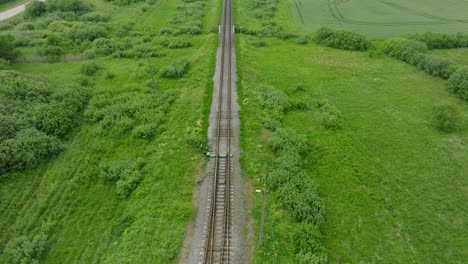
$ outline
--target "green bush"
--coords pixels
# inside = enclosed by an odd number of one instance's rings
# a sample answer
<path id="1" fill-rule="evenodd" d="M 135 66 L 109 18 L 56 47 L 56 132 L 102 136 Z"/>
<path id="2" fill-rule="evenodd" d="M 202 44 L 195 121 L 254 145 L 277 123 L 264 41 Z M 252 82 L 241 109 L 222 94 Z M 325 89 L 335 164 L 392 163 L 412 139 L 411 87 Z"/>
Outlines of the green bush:
<path id="1" fill-rule="evenodd" d="M 410 40 L 402 38 L 392 38 L 394 39 L 389 39 L 383 42 L 382 51 L 386 54 L 392 57 L 408 62 L 412 61 L 415 55 L 421 53 L 425 53 L 427 50 L 427 46 L 425 43 L 414 40 Z"/>
<path id="2" fill-rule="evenodd" d="M 6 70 L 10 68 L 10 62 L 5 59 L 1 58 L 0 59 L 0 71 L 2 70 Z"/>
<path id="3" fill-rule="evenodd" d="M 464 66 L 456 71 L 457 72 L 453 73 L 449 79 L 449 88 L 453 94 L 454 93 L 459 98 L 464 100 L 468 100 L 468 66 Z"/>
<path id="4" fill-rule="evenodd" d="M 178 60 L 172 65 L 161 68 L 159 72 L 159 76 L 163 78 L 167 78 L 172 79 L 181 77 L 187 73 L 189 69 L 189 62 L 186 60 Z"/>
<path id="5" fill-rule="evenodd" d="M 90 12 L 92 13 L 87 13 L 79 17 L 81 21 L 90 22 L 107 22 L 111 20 L 110 15 L 102 13 L 96 12 Z"/>
<path id="6" fill-rule="evenodd" d="M 164 27 L 160 29 L 159 32 L 160 35 L 170 35 L 172 34 L 172 30 L 169 28 Z"/>
<path id="7" fill-rule="evenodd" d="M 61 58 L 64 53 L 65 53 L 62 47 L 59 46 L 47 45 L 44 47 L 44 51 L 43 49 L 42 53 L 45 57 L 46 56 L 48 62 L 56 62 L 60 61 Z"/>
<path id="8" fill-rule="evenodd" d="M 341 128 L 342 126 L 342 122 L 341 111 L 339 110 L 334 106 L 329 103 L 325 102 L 319 102 L 318 105 L 319 110 L 320 114 L 320 122 L 323 127 L 330 130 L 337 130 Z"/>
<path id="9" fill-rule="evenodd" d="M 284 128 L 280 128 L 274 132 L 268 143 L 274 152 L 279 155 L 280 152 L 289 151 L 293 151 L 299 153 L 300 155 L 304 155 L 308 152 L 309 148 L 307 139 L 303 136 L 298 134 L 292 130 Z"/>
<path id="10" fill-rule="evenodd" d="M 459 68 L 452 60 L 425 54 L 419 54 L 413 57 L 411 63 L 416 65 L 416 66 L 430 75 L 442 78 L 447 79 Z"/>
<path id="11" fill-rule="evenodd" d="M 468 34 L 460 33 L 456 34 L 440 33 L 425 32 L 427 33 L 416 33 L 410 34 L 405 37 L 422 42 L 423 42 L 431 49 L 440 49 L 461 48 L 468 47 Z"/>
<path id="12" fill-rule="evenodd" d="M 83 0 L 47 0 L 46 4 L 47 8 L 47 11 L 51 12 L 58 11 L 67 12 L 72 12 L 78 14 L 83 14 L 92 11 L 94 8 L 91 4 Z"/>
<path id="13" fill-rule="evenodd" d="M 99 176 L 104 179 L 111 182 L 115 182 L 115 190 L 118 197 L 123 199 L 128 197 L 138 186 L 142 179 L 142 175 L 140 169 L 137 164 L 133 162 L 123 161 L 113 161 L 106 163 L 99 165 Z"/>
<path id="14" fill-rule="evenodd" d="M 298 37 L 297 34 L 286 32 L 279 32 L 275 34 L 275 38 L 276 37 L 280 39 L 284 39 L 284 40 Z"/>
<path id="15" fill-rule="evenodd" d="M 35 0 L 26 5 L 26 9 L 25 10 L 24 15 L 26 19 L 31 19 L 42 16 L 42 15 L 46 13 L 47 9 L 46 4 L 47 3 L 40 1 Z"/>
<path id="16" fill-rule="evenodd" d="M 182 39 L 170 39 L 172 40 L 163 43 L 163 45 L 171 49 L 174 49 L 187 48 L 192 46 L 192 44 L 190 41 Z"/>
<path id="17" fill-rule="evenodd" d="M 0 145 L 0 170 L 4 171 L 15 170 L 21 170 L 23 169 L 37 166 L 41 161 L 50 156 L 56 154 L 62 150 L 61 145 L 56 138 L 48 136 L 44 133 L 33 128 L 28 128 L 21 131 L 13 138 L 3 141 Z"/>
<path id="18" fill-rule="evenodd" d="M 105 38 L 97 38 L 91 43 L 91 47 L 92 47 L 96 55 L 109 55 L 116 51 L 116 44 L 112 40 Z"/>
<path id="19" fill-rule="evenodd" d="M 132 132 L 132 136 L 136 137 L 137 138 L 151 139 L 152 138 L 156 135 L 158 127 L 158 126 L 159 125 L 150 123 L 151 124 L 146 124 L 135 127 Z"/>
<path id="20" fill-rule="evenodd" d="M 252 41 L 252 45 L 256 47 L 263 47 L 267 46 L 267 42 L 264 40 L 257 40 L 253 42 Z"/>
<path id="21" fill-rule="evenodd" d="M 89 62 L 85 62 L 80 65 L 80 73 L 85 74 L 83 75 L 91 76 L 95 75 L 98 71 L 102 69 L 97 63 L 91 61 Z"/>
<path id="22" fill-rule="evenodd" d="M 371 46 L 371 42 L 364 36 L 360 34 L 348 31 L 342 30 L 338 30 L 322 27 L 317 32 L 315 38 L 316 42 L 321 45 L 334 48 L 348 50 L 352 50 L 363 51 L 368 50 Z"/>
<path id="23" fill-rule="evenodd" d="M 195 25 L 185 25 L 187 26 L 182 26 L 177 29 L 175 33 L 175 35 L 187 34 L 190 35 L 198 35 L 202 33 L 202 31 L 200 27 Z"/>
<path id="24" fill-rule="evenodd" d="M 36 235 L 31 239 L 26 238 L 28 237 L 23 236 L 15 238 L 9 241 L 4 250 L 3 255 L 5 258 L 6 263 L 37 264 L 42 257 L 45 253 L 47 249 L 48 243 L 48 235 L 42 231 L 40 234 Z"/>
<path id="25" fill-rule="evenodd" d="M 432 109 L 432 122 L 435 128 L 442 132 L 446 132 L 447 133 L 452 132 L 456 130 L 460 121 L 460 117 L 458 113 L 454 107 L 452 106 L 446 105 L 443 105 L 439 106 L 434 106 Z"/>
<path id="26" fill-rule="evenodd" d="M 99 38 L 105 38 L 108 36 L 108 32 L 107 28 L 103 25 L 99 24 L 95 24 L 91 25 L 83 24 L 81 26 L 66 30 L 65 35 L 65 37 L 71 40 L 78 41 L 76 42 L 93 41 Z"/>
<path id="27" fill-rule="evenodd" d="M 266 109 L 271 110 L 275 112 L 284 113 L 290 106 L 290 101 L 287 95 L 282 91 L 269 86 L 261 86 L 256 89 L 258 98 L 260 105 Z"/>
<path id="28" fill-rule="evenodd" d="M 306 36 L 299 36 L 297 39 L 296 43 L 299 45 L 304 45 L 308 44 L 309 40 L 310 39 Z"/>
<path id="29" fill-rule="evenodd" d="M 6 35 L 0 35 L 0 58 L 2 58 L 9 61 L 13 61 L 17 56 L 18 54 L 16 50 L 15 49 L 15 39 L 12 35 L 8 34 Z"/>

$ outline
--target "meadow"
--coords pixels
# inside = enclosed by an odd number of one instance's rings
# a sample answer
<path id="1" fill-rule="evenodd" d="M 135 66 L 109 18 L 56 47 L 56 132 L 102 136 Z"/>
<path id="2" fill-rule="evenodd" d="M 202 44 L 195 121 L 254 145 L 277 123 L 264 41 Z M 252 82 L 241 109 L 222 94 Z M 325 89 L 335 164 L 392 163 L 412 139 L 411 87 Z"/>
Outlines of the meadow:
<path id="1" fill-rule="evenodd" d="M 188 5 L 199 20 L 198 26 L 204 30 L 194 35 L 183 33 L 177 36 L 161 34 L 161 29 L 176 31 L 182 25 L 173 21 L 181 16 L 183 1 L 164 1 L 115 4 L 111 2 L 93 1 L 95 17 L 102 18 L 99 14 L 109 14 L 111 18 L 103 27 L 107 29 L 106 36 L 115 43 L 132 42 L 106 52 L 114 46 L 102 40 L 106 45 L 91 44 L 91 40 L 78 45 L 79 41 L 67 41 L 74 29 L 59 30 L 55 32 L 36 26 L 44 22 L 43 18 L 28 20 L 18 17 L 4 23 L 2 33 L 10 33 L 23 43 L 19 45 L 21 61 L 33 61 L 39 57 L 42 62 L 22 62 L 11 65 L 9 69 L 46 80 L 55 92 L 60 92 L 63 84 L 82 84 L 90 95 L 89 102 L 82 114 L 76 116 L 79 122 L 71 131 L 59 139 L 63 147 L 62 152 L 40 162 L 38 166 L 9 172 L 0 176 L 0 262 L 5 263 L 68 263 L 73 262 L 96 263 L 176 263 L 187 222 L 193 217 L 192 190 L 195 185 L 194 177 L 201 172 L 205 161 L 198 146 L 206 141 L 207 116 L 212 86 L 217 37 L 209 29 L 216 26 L 219 16 L 205 16 L 197 1 Z M 175 78 L 164 78 L 159 72 L 179 60 L 187 61 L 188 67 Z M 40 53 L 50 45 L 54 46 L 57 34 L 63 45 L 62 53 Z M 71 13 L 72 22 L 57 20 L 56 26 L 80 25 Z M 220 1 L 209 1 L 205 3 L 218 12 Z M 66 54 L 80 55 L 67 62 Z M 52 36 L 43 41 L 37 36 L 42 34 Z M 149 55 L 146 46 L 152 47 Z M 156 85 L 152 81 L 151 75 L 155 77 Z"/>

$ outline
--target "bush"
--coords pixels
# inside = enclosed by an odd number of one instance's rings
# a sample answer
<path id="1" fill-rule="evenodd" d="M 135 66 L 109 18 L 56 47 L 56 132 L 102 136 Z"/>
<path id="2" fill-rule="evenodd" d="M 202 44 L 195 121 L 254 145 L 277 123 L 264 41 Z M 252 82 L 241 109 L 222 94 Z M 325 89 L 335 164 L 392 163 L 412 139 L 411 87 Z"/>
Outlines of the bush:
<path id="1" fill-rule="evenodd" d="M 97 63 L 93 62 L 85 62 L 81 64 L 80 68 L 80 72 L 85 75 L 90 76 L 92 76 L 96 74 L 101 68 Z"/>
<path id="2" fill-rule="evenodd" d="M 132 136 L 139 138 L 149 139 L 155 136 L 157 132 L 158 126 L 157 124 L 143 124 L 145 125 L 141 125 L 134 128 L 132 132 Z"/>
<path id="3" fill-rule="evenodd" d="M 442 78 L 447 79 L 459 68 L 452 60 L 425 54 L 419 54 L 412 57 L 411 63 L 416 65 L 416 66 L 430 75 Z"/>
<path id="4" fill-rule="evenodd" d="M 431 49 L 440 49 L 461 48 L 468 47 L 468 34 L 459 33 L 457 34 L 437 33 L 428 32 L 424 33 L 415 33 L 407 35 L 407 38 L 418 41 L 423 42 Z"/>
<path id="5" fill-rule="evenodd" d="M 104 38 L 97 38 L 91 43 L 91 47 L 92 47 L 96 55 L 109 55 L 113 53 L 116 49 L 116 45 L 115 44 L 112 40 Z"/>
<path id="6" fill-rule="evenodd" d="M 76 41 L 80 41 L 82 42 L 87 40 L 92 41 L 99 38 L 106 38 L 108 35 L 108 31 L 103 25 L 95 24 L 93 25 L 81 25 L 80 27 L 69 29 L 65 32 L 65 37 L 72 40 Z"/>
<path id="7" fill-rule="evenodd" d="M 290 107 L 290 101 L 287 95 L 282 91 L 269 86 L 261 86 L 256 89 L 257 91 L 258 99 L 261 106 L 267 109 L 283 113 Z"/>
<path id="8" fill-rule="evenodd" d="M 308 44 L 309 40 L 310 39 L 306 36 L 299 36 L 297 39 L 296 43 L 299 45 L 304 45 Z"/>
<path id="9" fill-rule="evenodd" d="M 175 33 L 175 35 L 187 34 L 192 35 L 198 35 L 202 33 L 202 31 L 200 27 L 195 25 L 185 25 L 187 26 L 183 26 L 179 27 Z"/>
<path id="10" fill-rule="evenodd" d="M 263 47 L 267 46 L 267 42 L 264 40 L 256 40 L 258 41 L 254 41 L 252 44 L 253 46 L 258 47 Z"/>
<path id="11" fill-rule="evenodd" d="M 46 56 L 48 62 L 56 62 L 60 61 L 61 57 L 64 53 L 64 51 L 62 47 L 58 46 L 46 45 L 46 46 L 42 52 L 44 56 Z"/>
<path id="12" fill-rule="evenodd" d="M 341 111 L 340 111 L 334 106 L 328 103 L 324 102 L 319 102 L 318 106 L 320 113 L 320 122 L 323 127 L 330 130 L 337 130 L 341 128 L 342 124 Z"/>
<path id="13" fill-rule="evenodd" d="M 454 93 L 459 98 L 464 100 L 468 100 L 468 66 L 464 66 L 456 71 L 457 72 L 453 73 L 449 79 L 449 88 L 453 94 Z"/>
<path id="14" fill-rule="evenodd" d="M 284 40 L 293 38 L 297 37 L 297 34 L 286 32 L 279 32 L 275 34 L 276 37 L 280 39 L 284 39 Z"/>
<path id="15" fill-rule="evenodd" d="M 110 16 L 106 14 L 96 12 L 93 12 L 85 14 L 79 17 L 81 21 L 92 22 L 106 22 L 110 21 Z"/>
<path id="16" fill-rule="evenodd" d="M 56 138 L 48 136 L 44 133 L 33 128 L 29 128 L 21 131 L 14 137 L 6 140 L 0 144 L 0 170 L 7 171 L 17 169 L 23 169 L 37 166 L 44 159 L 51 155 L 56 154 L 62 150 L 61 145 Z"/>
<path id="17" fill-rule="evenodd" d="M 383 42 L 382 49 L 383 52 L 388 55 L 404 61 L 409 62 L 414 59 L 414 56 L 419 53 L 423 53 L 427 51 L 427 45 L 422 42 L 400 38 L 393 38 Z"/>
<path id="18" fill-rule="evenodd" d="M 34 18 L 39 17 L 46 13 L 47 10 L 46 3 L 41 1 L 37 1 L 35 0 L 26 5 L 26 7 L 24 15 L 26 19 L 30 19 Z"/>
<path id="19" fill-rule="evenodd" d="M 324 27 L 322 27 L 317 31 L 315 39 L 318 44 L 334 48 L 348 50 L 352 50 L 363 51 L 368 50 L 371 46 L 371 42 L 364 36 L 360 34 L 348 31 L 342 30 L 336 30 Z"/>
<path id="20" fill-rule="evenodd" d="M 16 50 L 15 49 L 15 39 L 12 35 L 8 34 L 9 35 L 0 35 L 0 58 L 2 58 L 9 61 L 13 61 L 17 56 L 18 54 Z"/>
<path id="21" fill-rule="evenodd" d="M 160 35 L 168 35 L 172 34 L 172 30 L 168 28 L 164 27 L 160 29 L 159 32 Z"/>
<path id="22" fill-rule="evenodd" d="M 456 130 L 459 122 L 460 122 L 460 117 L 458 113 L 454 107 L 452 106 L 447 105 L 443 105 L 441 106 L 434 106 L 432 109 L 432 122 L 435 128 L 440 131 L 448 133 Z"/>
<path id="23" fill-rule="evenodd" d="M 292 129 L 280 128 L 274 132 L 268 143 L 273 151 L 277 154 L 284 151 L 293 151 L 299 153 L 300 155 L 304 155 L 309 151 L 309 146 L 305 137 L 296 133 Z"/>
<path id="24" fill-rule="evenodd" d="M 185 60 L 178 60 L 172 65 L 161 68 L 159 72 L 159 76 L 163 78 L 167 78 L 172 79 L 181 77 L 187 73 L 189 69 L 189 62 Z"/>
<path id="25" fill-rule="evenodd" d="M 192 46 L 192 44 L 190 41 L 182 39 L 173 39 L 169 41 L 168 41 L 162 44 L 171 49 L 174 49 L 187 48 Z"/>
<path id="26" fill-rule="evenodd" d="M 47 11 L 54 12 L 52 11 L 72 12 L 76 14 L 83 14 L 93 10 L 93 6 L 89 3 L 83 0 L 50 0 L 46 1 Z"/>
<path id="27" fill-rule="evenodd" d="M 41 258 L 47 250 L 48 240 L 48 235 L 42 231 L 40 234 L 36 235 L 30 240 L 23 236 L 15 238 L 9 241 L 5 248 L 3 257 L 4 256 L 7 263 L 37 264 Z"/>
<path id="28" fill-rule="evenodd" d="M 2 70 L 6 70 L 10 68 L 10 62 L 5 59 L 1 58 L 0 59 L 0 71 Z"/>

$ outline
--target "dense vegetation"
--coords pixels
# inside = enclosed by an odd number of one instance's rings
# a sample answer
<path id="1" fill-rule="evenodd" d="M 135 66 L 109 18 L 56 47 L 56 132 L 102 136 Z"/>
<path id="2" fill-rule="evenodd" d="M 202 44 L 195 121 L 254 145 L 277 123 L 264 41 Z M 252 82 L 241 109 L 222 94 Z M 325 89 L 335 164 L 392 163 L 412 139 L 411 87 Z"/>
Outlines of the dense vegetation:
<path id="1" fill-rule="evenodd" d="M 14 72 L 31 81 L 31 88 L 43 88 L 48 92 L 43 101 L 30 100 L 15 109 L 32 110 L 23 114 L 31 119 L 8 142 L 18 140 L 29 146 L 20 148 L 18 156 L 36 162 L 25 170 L 12 168 L 0 178 L 0 234 L 0 263 L 57 263 L 82 262 L 115 263 L 124 260 L 130 263 L 171 263 L 176 261 L 187 222 L 194 212 L 191 201 L 192 189 L 196 182 L 193 177 L 204 162 L 196 146 L 206 140 L 206 119 L 209 91 L 212 87 L 216 36 L 204 28 L 214 29 L 218 22 L 218 16 L 204 16 L 205 4 L 219 10 L 218 1 L 187 1 L 187 17 L 183 1 L 173 0 L 163 2 L 149 1 L 73 1 L 49 1 L 44 4 L 35 3 L 28 7 L 26 14 L 0 23 L 1 36 L 10 35 L 9 45 L 19 53 L 15 64 L 0 58 L 2 74 Z M 74 123 L 69 126 L 68 108 L 74 106 L 67 100 L 79 100 L 80 96 L 69 94 L 75 88 L 83 91 L 88 103 L 70 120 Z M 158 73 L 162 68 L 182 62 L 184 75 L 176 78 L 161 78 Z M 8 144 L 8 152 L 12 149 L 19 144 Z"/>
<path id="2" fill-rule="evenodd" d="M 364 36 L 360 34 L 348 31 L 342 30 L 336 30 L 328 28 L 323 27 L 317 31 L 315 39 L 318 44 L 330 47 L 347 50 L 354 50 L 363 51 L 368 50 L 371 46 L 371 42 Z"/>
<path id="3" fill-rule="evenodd" d="M 62 149 L 58 137 L 63 137 L 72 128 L 78 124 L 80 113 L 83 109 L 88 99 L 88 95 L 82 87 L 76 86 L 67 86 L 61 87 L 60 92 L 53 93 L 46 80 L 35 78 L 13 71 L 0 71 L 0 99 L 2 103 L 0 111 L 0 174 L 4 174 L 6 171 L 30 168 L 38 165 L 51 155 L 56 154 Z"/>

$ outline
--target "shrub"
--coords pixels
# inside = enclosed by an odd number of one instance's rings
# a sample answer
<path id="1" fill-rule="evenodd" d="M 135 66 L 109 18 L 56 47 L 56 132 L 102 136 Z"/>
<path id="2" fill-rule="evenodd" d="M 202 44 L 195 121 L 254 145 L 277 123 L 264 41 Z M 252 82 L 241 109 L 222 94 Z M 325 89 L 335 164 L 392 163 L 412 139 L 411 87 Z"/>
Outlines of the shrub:
<path id="1" fill-rule="evenodd" d="M 304 45 L 308 44 L 309 40 L 310 39 L 306 36 L 299 36 L 297 39 L 296 43 L 299 45 Z"/>
<path id="2" fill-rule="evenodd" d="M 456 34 L 438 33 L 427 32 L 425 33 L 415 33 L 407 35 L 407 38 L 423 42 L 431 49 L 442 49 L 459 48 L 468 47 L 468 34 L 460 33 Z"/>
<path id="3" fill-rule="evenodd" d="M 198 35 L 202 33 L 202 31 L 200 27 L 195 25 L 185 25 L 187 26 L 183 26 L 179 27 L 175 33 L 175 35 L 187 34 L 192 35 Z"/>
<path id="4" fill-rule="evenodd" d="M 92 47 L 96 55 L 109 55 L 113 53 L 116 49 L 116 45 L 115 44 L 112 40 L 104 38 L 97 38 L 91 43 L 91 47 Z"/>
<path id="5" fill-rule="evenodd" d="M 318 44 L 334 48 L 348 50 L 352 50 L 363 51 L 368 50 L 371 46 L 371 42 L 364 36 L 360 34 L 348 31 L 342 30 L 336 30 L 324 27 L 322 27 L 317 31 L 315 39 Z"/>
<path id="6" fill-rule="evenodd" d="M 388 55 L 407 62 L 410 62 L 417 53 L 423 53 L 427 51 L 427 45 L 422 42 L 400 38 L 392 38 L 394 39 L 389 39 L 383 42 L 382 49 L 383 52 Z"/>
<path id="7" fill-rule="evenodd" d="M 158 128 L 157 124 L 143 124 L 145 125 L 141 125 L 134 128 L 132 132 L 132 136 L 139 138 L 149 139 L 155 136 Z"/>
<path id="8" fill-rule="evenodd" d="M 44 133 L 33 128 L 28 128 L 21 131 L 14 137 L 6 140 L 0 144 L 0 170 L 6 171 L 10 170 L 23 169 L 37 166 L 40 162 L 49 156 L 60 152 L 62 148 L 61 145 L 56 138 L 48 136 Z"/>
<path id="9" fill-rule="evenodd" d="M 181 39 L 173 39 L 169 41 L 168 40 L 167 46 L 168 48 L 173 49 L 187 48 L 192 46 L 192 43 L 189 41 Z"/>
<path id="10" fill-rule="evenodd" d="M 12 35 L 8 34 L 9 35 L 0 35 L 0 57 L 9 61 L 13 61 L 17 56 L 18 54 L 16 50 L 15 49 L 15 39 Z"/>
<path id="11" fill-rule="evenodd" d="M 275 34 L 276 37 L 280 39 L 284 39 L 284 40 L 293 38 L 297 37 L 297 34 L 286 32 L 279 32 Z"/>
<path id="12" fill-rule="evenodd" d="M 61 57 L 64 53 L 64 51 L 62 47 L 58 46 L 46 45 L 43 51 L 43 55 L 46 56 L 48 62 L 56 62 L 60 61 Z"/>
<path id="13" fill-rule="evenodd" d="M 113 79 L 117 76 L 112 72 L 106 72 L 105 77 L 106 79 L 111 80 L 109 79 Z"/>
<path id="14" fill-rule="evenodd" d="M 106 14 L 95 12 L 90 12 L 92 13 L 87 13 L 79 17 L 81 21 L 92 22 L 106 22 L 110 21 L 110 16 Z"/>
<path id="15" fill-rule="evenodd" d="M 294 231 L 293 238 L 296 253 L 304 252 L 313 253 L 320 253 L 324 250 L 321 239 L 321 231 L 316 225 L 312 225 L 307 223 L 302 223 L 297 225 Z"/>
<path id="16" fill-rule="evenodd" d="M 42 231 L 40 234 L 36 235 L 31 239 L 26 238 L 28 237 L 23 236 L 15 238 L 9 241 L 5 248 L 3 257 L 4 256 L 7 263 L 12 263 L 33 264 L 38 263 L 41 258 L 47 250 L 48 239 L 48 235 Z"/>
<path id="17" fill-rule="evenodd" d="M 26 7 L 24 15 L 26 19 L 30 19 L 34 18 L 39 17 L 46 13 L 47 10 L 46 3 L 41 1 L 37 1 L 35 0 L 26 5 Z"/>
<path id="18" fill-rule="evenodd" d="M 341 128 L 342 124 L 341 111 L 340 111 L 334 106 L 328 103 L 324 102 L 319 102 L 318 106 L 320 113 L 320 122 L 323 127 L 330 130 L 336 130 Z"/>
<path id="19" fill-rule="evenodd" d="M 293 90 L 296 92 L 301 92 L 306 90 L 306 87 L 304 83 L 297 83 L 293 86 Z"/>
<path id="20" fill-rule="evenodd" d="M 290 106 L 290 101 L 287 95 L 283 92 L 279 90 L 269 86 L 261 86 L 256 89 L 257 91 L 258 99 L 261 106 L 269 110 L 272 110 L 277 112 L 284 113 Z"/>
<path id="21" fill-rule="evenodd" d="M 88 12 L 92 10 L 93 6 L 89 3 L 83 0 L 49 0 L 46 2 L 47 10 L 47 11 L 54 12 L 52 11 L 72 12 L 78 14 L 83 14 Z"/>
<path id="22" fill-rule="evenodd" d="M 273 151 L 277 154 L 284 151 L 293 151 L 299 153 L 300 155 L 304 155 L 309 151 L 309 146 L 305 137 L 296 133 L 292 129 L 280 128 L 274 132 L 268 143 Z"/>
<path id="23" fill-rule="evenodd" d="M 159 72 L 159 76 L 163 78 L 179 78 L 186 74 L 188 72 L 189 68 L 189 62 L 185 60 L 178 60 L 172 65 L 161 68 Z"/>
<path id="24" fill-rule="evenodd" d="M 80 72 L 85 75 L 90 76 L 92 76 L 96 74 L 101 68 L 97 63 L 93 62 L 85 62 L 81 64 L 80 68 Z"/>
<path id="25" fill-rule="evenodd" d="M 453 73 L 449 79 L 449 88 L 451 91 L 453 93 L 458 97 L 464 100 L 468 100 L 468 66 L 464 66 L 456 71 L 457 72 Z"/>
<path id="26" fill-rule="evenodd" d="M 103 25 L 95 24 L 93 25 L 83 25 L 77 28 L 69 29 L 65 32 L 65 37 L 72 40 L 79 41 L 87 41 L 85 40 L 94 41 L 95 39 L 102 38 L 106 38 L 108 35 L 108 31 Z"/>
<path id="27" fill-rule="evenodd" d="M 452 132 L 456 130 L 459 122 L 460 122 L 460 118 L 458 113 L 454 107 L 452 106 L 447 105 L 443 105 L 441 106 L 434 106 L 432 109 L 432 122 L 435 128 L 442 132 L 446 132 L 447 133 Z"/>
<path id="28" fill-rule="evenodd" d="M 168 28 L 164 27 L 160 29 L 159 32 L 160 35 L 168 35 L 172 34 L 172 30 Z"/>
<path id="29" fill-rule="evenodd" d="M 267 42 L 264 40 L 256 40 L 258 41 L 254 41 L 252 44 L 253 46 L 258 47 L 263 47 L 267 46 Z"/>
<path id="30" fill-rule="evenodd" d="M 275 131 L 279 128 L 281 127 L 281 122 L 275 119 L 270 117 L 267 117 L 262 119 L 262 125 L 267 129 L 272 130 L 270 131 Z"/>
<path id="31" fill-rule="evenodd" d="M 9 69 L 10 65 L 10 62 L 5 59 L 1 58 L 0 59 L 0 72 L 1 70 L 5 70 Z"/>
<path id="32" fill-rule="evenodd" d="M 419 54 L 415 56 L 414 55 L 411 64 L 416 64 L 420 69 L 431 75 L 442 78 L 447 79 L 456 71 L 458 67 L 452 60 L 425 54 Z"/>

